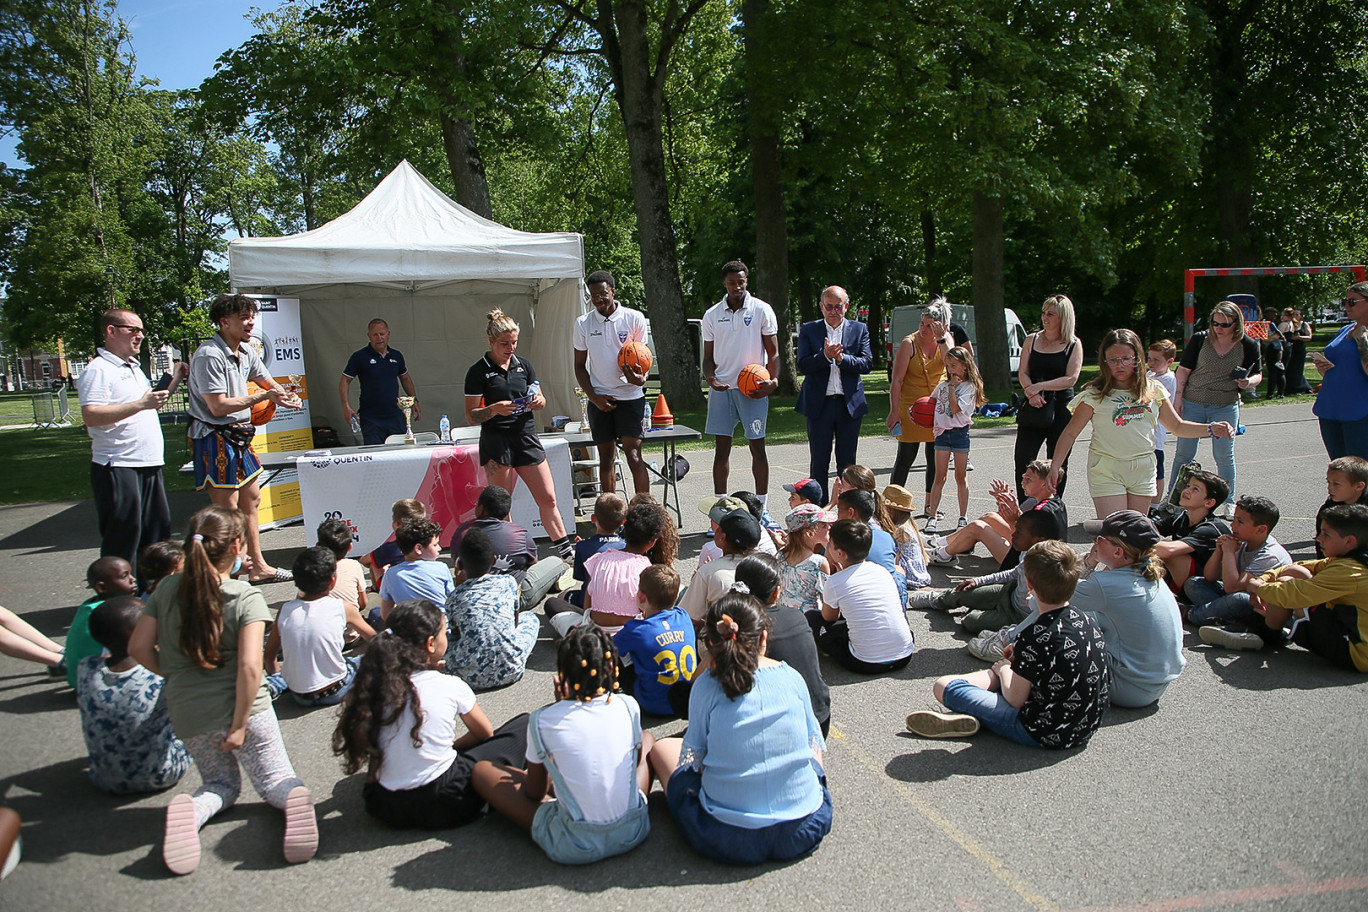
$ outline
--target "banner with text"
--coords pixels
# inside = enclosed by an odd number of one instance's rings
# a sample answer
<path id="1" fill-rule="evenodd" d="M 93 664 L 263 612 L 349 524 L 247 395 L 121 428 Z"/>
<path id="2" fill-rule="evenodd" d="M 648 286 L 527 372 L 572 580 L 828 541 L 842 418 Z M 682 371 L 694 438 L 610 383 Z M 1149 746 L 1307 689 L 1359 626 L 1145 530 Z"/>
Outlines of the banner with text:
<path id="1" fill-rule="evenodd" d="M 259 312 L 251 340 L 271 375 L 279 384 L 296 393 L 304 403 L 301 409 L 278 408 L 269 422 L 258 428 L 253 444 L 258 453 L 306 450 L 313 446 L 306 370 L 302 355 L 300 304 L 298 299 L 253 296 L 258 302 Z M 262 488 L 262 498 L 258 513 L 261 528 L 268 528 L 301 518 L 303 513 L 297 471 L 286 469 L 274 474 Z M 252 391 L 257 391 L 256 384 L 250 384 Z"/>

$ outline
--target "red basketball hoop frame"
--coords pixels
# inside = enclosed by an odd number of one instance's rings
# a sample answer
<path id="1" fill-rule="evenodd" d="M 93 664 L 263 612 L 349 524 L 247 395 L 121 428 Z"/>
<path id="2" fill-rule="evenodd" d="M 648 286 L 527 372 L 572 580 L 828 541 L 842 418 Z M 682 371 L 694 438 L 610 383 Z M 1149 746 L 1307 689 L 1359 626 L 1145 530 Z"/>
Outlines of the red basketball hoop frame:
<path id="1" fill-rule="evenodd" d="M 1262 276 L 1267 275 L 1316 275 L 1347 272 L 1353 274 L 1355 283 L 1368 280 L 1368 265 L 1338 265 L 1333 266 L 1228 267 L 1224 268 L 1191 268 L 1184 271 L 1184 340 L 1189 340 L 1194 330 L 1195 314 L 1195 279 L 1200 277 Z"/>

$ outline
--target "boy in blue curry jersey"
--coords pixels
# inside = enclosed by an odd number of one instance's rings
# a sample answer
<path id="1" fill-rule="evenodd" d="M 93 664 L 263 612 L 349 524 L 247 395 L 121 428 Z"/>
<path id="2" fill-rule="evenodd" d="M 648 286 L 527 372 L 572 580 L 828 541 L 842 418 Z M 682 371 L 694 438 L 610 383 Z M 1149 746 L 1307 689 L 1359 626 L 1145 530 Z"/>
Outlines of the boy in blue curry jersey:
<path id="1" fill-rule="evenodd" d="M 633 695 L 643 710 L 656 715 L 674 716 L 667 695 L 671 684 L 692 680 L 697 669 L 696 634 L 691 618 L 683 609 L 675 605 L 681 580 L 674 569 L 666 565 L 652 565 L 641 572 L 638 598 L 643 617 L 628 621 L 613 639 L 625 666 L 620 681 L 623 692 Z"/>

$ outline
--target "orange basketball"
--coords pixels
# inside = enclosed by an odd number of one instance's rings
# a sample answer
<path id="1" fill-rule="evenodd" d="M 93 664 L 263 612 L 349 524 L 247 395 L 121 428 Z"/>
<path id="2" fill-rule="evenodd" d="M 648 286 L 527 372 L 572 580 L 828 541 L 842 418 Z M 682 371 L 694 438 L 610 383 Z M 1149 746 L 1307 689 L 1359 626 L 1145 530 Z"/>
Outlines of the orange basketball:
<path id="1" fill-rule="evenodd" d="M 923 397 L 916 400 L 911 409 L 912 418 L 917 425 L 928 428 L 932 427 L 936 408 L 934 399 L 930 397 Z"/>
<path id="2" fill-rule="evenodd" d="M 648 373 L 653 363 L 653 357 L 649 348 L 644 342 L 627 342 L 620 350 L 618 357 L 618 366 L 625 371 L 629 366 L 644 376 Z"/>
<path id="3" fill-rule="evenodd" d="M 743 368 L 738 375 L 738 387 L 745 396 L 752 397 L 757 392 L 761 384 L 766 383 L 771 379 L 769 374 L 765 368 L 757 364 L 751 364 Z"/>
<path id="4" fill-rule="evenodd" d="M 266 399 L 255 404 L 251 407 L 251 423 L 255 426 L 261 426 L 267 424 L 275 414 L 276 410 L 276 403 L 270 399 Z"/>

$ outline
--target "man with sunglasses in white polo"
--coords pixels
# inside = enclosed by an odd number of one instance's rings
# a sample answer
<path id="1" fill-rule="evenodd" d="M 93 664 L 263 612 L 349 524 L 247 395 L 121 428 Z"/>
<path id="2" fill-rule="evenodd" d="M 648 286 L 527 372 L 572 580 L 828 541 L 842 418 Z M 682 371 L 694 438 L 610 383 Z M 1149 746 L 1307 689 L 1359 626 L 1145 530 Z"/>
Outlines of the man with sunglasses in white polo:
<path id="1" fill-rule="evenodd" d="M 145 330 L 140 317 L 131 310 L 115 309 L 102 314 L 99 327 L 104 342 L 76 382 L 83 421 L 92 442 L 91 480 L 101 537 L 101 556 L 121 556 L 137 571 L 137 556 L 143 546 L 171 536 L 171 517 L 163 483 L 164 443 L 158 411 L 189 370 L 184 362 L 175 363 L 169 386 L 155 390 L 138 361 Z"/>

